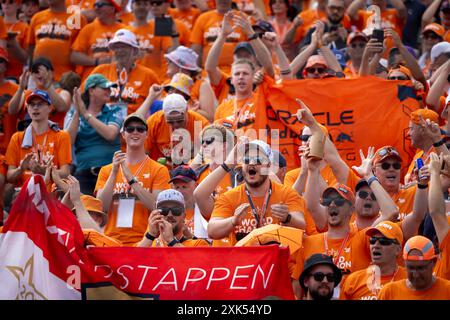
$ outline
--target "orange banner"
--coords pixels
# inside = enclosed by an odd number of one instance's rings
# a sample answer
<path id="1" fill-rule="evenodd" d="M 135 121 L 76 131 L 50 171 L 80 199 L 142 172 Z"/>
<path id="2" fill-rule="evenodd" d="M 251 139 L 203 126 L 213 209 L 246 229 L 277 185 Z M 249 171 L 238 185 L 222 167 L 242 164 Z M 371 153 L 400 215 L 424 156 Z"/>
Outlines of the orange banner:
<path id="1" fill-rule="evenodd" d="M 318 122 L 326 126 L 342 158 L 351 166 L 360 164 L 359 148 L 366 152 L 369 145 L 378 148 L 388 144 L 397 148 L 402 155 L 404 167 L 408 165 L 413 155 L 408 135 L 409 117 L 410 113 L 419 107 L 414 90 L 409 81 L 390 81 L 372 77 L 366 77 L 357 79 L 339 79 L 333 78 L 318 80 L 295 80 L 285 81 L 281 84 L 272 83 L 264 88 L 264 94 L 267 100 L 266 114 L 259 113 L 253 128 L 257 129 L 266 128 L 273 132 L 267 134 L 271 139 L 273 149 L 279 148 L 280 152 L 285 156 L 288 164 L 288 169 L 299 168 L 300 162 L 297 152 L 300 142 L 299 135 L 303 126 L 295 116 L 299 106 L 295 98 L 301 99 L 310 108 Z"/>

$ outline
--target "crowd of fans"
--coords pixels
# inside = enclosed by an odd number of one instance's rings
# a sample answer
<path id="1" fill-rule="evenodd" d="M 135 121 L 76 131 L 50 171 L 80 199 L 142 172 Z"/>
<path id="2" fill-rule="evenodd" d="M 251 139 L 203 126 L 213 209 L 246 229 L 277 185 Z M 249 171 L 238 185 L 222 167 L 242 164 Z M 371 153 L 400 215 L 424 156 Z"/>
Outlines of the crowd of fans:
<path id="1" fill-rule="evenodd" d="M 49 190 L 76 214 L 84 233 L 86 246 L 120 246 L 163 247 L 248 245 L 247 239 L 253 230 L 273 223 L 302 239 L 300 249 L 290 254 L 289 267 L 294 293 L 298 299 L 345 299 L 349 300 L 398 299 L 450 299 L 450 249 L 448 192 L 450 185 L 450 153 L 447 146 L 450 128 L 450 0 L 129 0 L 1 0 L 0 27 L 0 226 L 5 223 L 17 192 L 32 174 L 43 174 Z M 307 106 L 298 99 L 298 120 L 304 125 L 299 148 L 300 168 L 292 168 L 284 156 L 261 139 L 237 135 L 237 130 L 250 128 L 267 106 L 260 104 L 263 85 L 272 80 L 279 84 L 292 79 L 352 78 L 376 77 L 391 81 L 407 81 L 415 89 L 420 108 L 410 114 L 409 137 L 417 152 L 411 164 L 392 146 L 375 146 L 360 152 L 361 165 L 350 168 L 340 155 L 324 126 L 318 123 Z M 322 157 L 313 156 L 317 145 L 323 149 Z M 269 238 L 263 245 L 281 241 Z"/>

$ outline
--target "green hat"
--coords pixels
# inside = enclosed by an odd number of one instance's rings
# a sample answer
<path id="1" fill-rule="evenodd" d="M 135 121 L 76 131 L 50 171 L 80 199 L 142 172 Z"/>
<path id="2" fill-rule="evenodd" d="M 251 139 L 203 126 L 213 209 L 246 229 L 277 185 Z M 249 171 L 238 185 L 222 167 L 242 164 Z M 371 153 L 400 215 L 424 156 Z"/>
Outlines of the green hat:
<path id="1" fill-rule="evenodd" d="M 84 92 L 86 93 L 90 88 L 99 87 L 105 89 L 118 86 L 116 85 L 118 84 L 109 81 L 101 74 L 92 74 L 86 79 Z"/>

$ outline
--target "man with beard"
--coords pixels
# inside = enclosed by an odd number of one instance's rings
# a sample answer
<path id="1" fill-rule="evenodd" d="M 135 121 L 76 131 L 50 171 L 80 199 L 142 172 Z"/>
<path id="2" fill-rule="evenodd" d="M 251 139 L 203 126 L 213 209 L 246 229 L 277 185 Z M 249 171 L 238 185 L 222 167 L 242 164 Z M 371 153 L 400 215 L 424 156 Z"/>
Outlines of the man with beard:
<path id="1" fill-rule="evenodd" d="M 200 246 L 208 246 L 209 244 L 206 240 L 193 238 L 185 224 L 185 218 L 186 214 L 184 197 L 181 192 L 173 189 L 169 189 L 159 193 L 156 203 L 156 209 L 151 212 L 148 221 L 148 228 L 143 239 L 136 245 L 139 247 L 182 247 L 187 246 L 191 247 Z"/>
<path id="2" fill-rule="evenodd" d="M 401 280 L 387 284 L 381 291 L 377 300 L 450 300 L 450 282 L 442 278 L 433 275 L 433 270 L 436 264 L 437 256 L 432 241 L 422 236 L 415 236 L 407 241 L 403 250 L 403 257 L 407 272 L 407 279 Z"/>
<path id="3" fill-rule="evenodd" d="M 338 286 L 342 278 L 341 270 L 334 264 L 330 256 L 322 254 L 314 254 L 306 261 L 304 269 L 299 280 L 301 286 L 306 293 L 305 300 L 323 300 L 321 301 L 330 300 L 333 296 L 334 288 Z"/>
<path id="4" fill-rule="evenodd" d="M 342 288 L 340 298 L 342 300 L 376 300 L 378 294 L 384 285 L 388 283 L 406 278 L 406 273 L 405 269 L 397 265 L 397 259 L 401 252 L 403 240 L 403 236 L 402 231 L 398 225 L 390 221 L 385 221 L 380 223 L 375 227 L 371 228 L 366 231 L 366 236 L 369 237 L 372 265 L 365 269 L 350 274 L 342 284 Z"/>
<path id="5" fill-rule="evenodd" d="M 337 49 L 345 49 L 346 47 L 347 30 L 350 29 L 350 19 L 345 13 L 345 0 L 328 0 L 326 8 L 326 18 L 322 20 L 325 26 L 324 25 L 323 45 L 329 46 L 330 48 Z M 300 48 L 310 44 L 312 35 L 316 28 L 312 26 L 309 30 L 302 42 L 301 41 Z"/>
<path id="6" fill-rule="evenodd" d="M 243 155 L 243 174 L 245 183 L 226 192 L 218 197 L 215 203 L 211 218 L 208 225 L 208 234 L 211 239 L 220 239 L 227 238 L 229 244 L 233 245 L 254 229 L 273 223 L 280 223 L 285 226 L 305 229 L 304 206 L 304 201 L 294 190 L 269 180 L 270 167 L 273 160 L 272 151 L 267 143 L 257 139 L 247 143 L 240 140 L 220 168 L 217 168 L 212 174 L 224 176 L 236 166 L 239 151 L 245 148 Z"/>

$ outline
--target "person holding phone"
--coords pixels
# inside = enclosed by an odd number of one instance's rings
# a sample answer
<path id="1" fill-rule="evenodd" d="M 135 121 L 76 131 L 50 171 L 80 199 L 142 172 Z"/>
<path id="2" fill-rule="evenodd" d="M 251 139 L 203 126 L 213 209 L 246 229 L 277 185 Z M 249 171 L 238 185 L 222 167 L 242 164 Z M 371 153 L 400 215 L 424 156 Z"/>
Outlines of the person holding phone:
<path id="1" fill-rule="evenodd" d="M 347 78 L 355 78 L 359 77 L 359 70 L 362 63 L 362 60 L 365 48 L 369 39 L 364 33 L 360 32 L 353 32 L 348 35 L 347 41 L 347 52 L 350 59 L 346 62 L 346 67 L 343 71 Z"/>
<path id="2" fill-rule="evenodd" d="M 121 133 L 126 145 L 126 153 L 119 150 L 115 152 L 111 164 L 102 167 L 99 172 L 95 189 L 96 197 L 102 201 L 104 210 L 108 215 L 108 221 L 105 227 L 105 234 L 120 241 L 125 245 L 133 245 L 141 240 L 147 230 L 147 222 L 151 211 L 155 209 L 155 202 L 159 192 L 169 188 L 170 175 L 167 168 L 148 157 L 145 152 L 144 145 L 148 129 L 145 119 L 137 114 L 130 114 L 123 123 Z"/>

